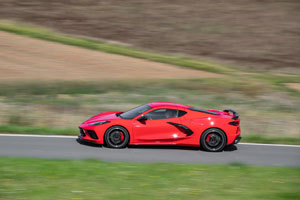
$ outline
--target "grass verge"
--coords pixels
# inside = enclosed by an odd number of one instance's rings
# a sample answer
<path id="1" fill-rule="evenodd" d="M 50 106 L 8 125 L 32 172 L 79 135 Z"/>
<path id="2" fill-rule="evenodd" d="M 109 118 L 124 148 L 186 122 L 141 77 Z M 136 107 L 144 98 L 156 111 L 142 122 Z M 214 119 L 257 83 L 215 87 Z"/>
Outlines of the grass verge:
<path id="1" fill-rule="evenodd" d="M 247 80 L 237 78 L 233 80 L 230 78 L 223 78 L 215 79 L 207 78 L 205 79 L 178 79 L 164 80 L 160 79 L 148 80 L 139 80 L 141 79 L 131 80 L 105 81 L 47 81 L 39 82 L 35 81 L 15 82 L 10 82 L 0 83 L 0 96 L 32 95 L 46 95 L 69 94 L 98 94 L 112 92 L 128 92 L 147 93 L 154 91 L 157 93 L 162 90 L 181 90 L 186 92 L 195 91 L 199 91 L 213 93 L 227 94 L 231 92 L 237 92 L 247 96 L 253 96 L 264 93 L 271 87 L 265 83 L 255 82 L 250 82 Z"/>
<path id="2" fill-rule="evenodd" d="M 255 143 L 272 144 L 285 144 L 296 145 L 300 145 L 300 138 L 284 137 L 275 137 L 256 135 L 251 135 L 243 136 L 242 134 L 242 141 L 240 142 Z"/>
<path id="3" fill-rule="evenodd" d="M 300 198 L 299 188 L 300 184 L 300 172 L 299 168 L 278 167 L 262 167 L 248 166 L 239 164 L 223 165 L 183 164 L 159 163 L 146 164 L 138 163 L 112 162 L 104 162 L 96 160 L 65 160 L 0 157 L 0 199 L 49 199 L 152 199 L 221 199 L 226 200 L 245 199 L 262 199 L 267 200 L 296 199 Z"/>
<path id="4" fill-rule="evenodd" d="M 77 136 L 78 134 L 78 129 L 76 128 L 65 128 L 61 129 L 57 128 L 41 127 L 28 126 L 10 125 L 0 125 L 0 134 L 3 133 L 25 134 L 31 134 L 52 135 L 72 135 Z M 300 138 L 282 137 L 269 137 L 257 135 L 248 135 L 246 136 L 242 135 L 243 139 L 242 138 L 242 142 L 256 143 L 275 144 L 283 144 L 300 145 Z"/>
<path id="5" fill-rule="evenodd" d="M 76 128 L 58 128 L 42 127 L 28 126 L 10 125 L 0 125 L 0 133 L 5 133 L 24 134 L 33 134 L 52 135 L 78 135 L 78 129 Z"/>
<path id="6" fill-rule="evenodd" d="M 62 43 L 63 44 L 81 47 L 98 51 L 127 56 L 138 58 L 145 59 L 152 61 L 165 63 L 190 68 L 203 70 L 211 72 L 220 73 L 226 73 L 234 71 L 230 68 L 219 65 L 212 64 L 200 61 L 195 59 L 182 57 L 171 56 L 140 50 L 125 46 L 107 43 L 101 41 L 68 35 L 59 33 L 52 30 L 35 26 L 16 23 L 8 21 L 0 21 L 0 30 L 39 39 Z"/>

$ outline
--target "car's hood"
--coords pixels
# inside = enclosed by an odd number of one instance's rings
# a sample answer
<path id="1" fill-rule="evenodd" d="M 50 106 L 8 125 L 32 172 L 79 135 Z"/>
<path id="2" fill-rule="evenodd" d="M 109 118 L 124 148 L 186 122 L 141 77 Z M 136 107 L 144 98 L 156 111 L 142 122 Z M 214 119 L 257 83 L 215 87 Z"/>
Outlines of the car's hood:
<path id="1" fill-rule="evenodd" d="M 110 111 L 108 112 L 104 112 L 94 116 L 84 122 L 85 123 L 90 123 L 102 121 L 109 121 L 117 119 L 119 119 L 121 118 L 117 116 L 116 113 L 120 113 L 123 111 Z"/>

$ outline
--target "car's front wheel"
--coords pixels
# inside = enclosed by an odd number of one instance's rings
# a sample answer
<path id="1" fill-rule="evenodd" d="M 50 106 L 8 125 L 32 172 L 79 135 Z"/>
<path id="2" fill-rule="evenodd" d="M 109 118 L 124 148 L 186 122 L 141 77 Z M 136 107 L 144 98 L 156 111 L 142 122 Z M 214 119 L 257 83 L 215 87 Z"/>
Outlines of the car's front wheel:
<path id="1" fill-rule="evenodd" d="M 207 130 L 202 133 L 200 141 L 200 146 L 205 150 L 207 151 L 214 152 L 222 151 L 226 145 L 227 141 L 227 139 L 225 133 L 221 130 L 216 128 L 211 128 Z"/>
<path id="2" fill-rule="evenodd" d="M 105 143 L 108 147 L 113 148 L 122 148 L 126 147 L 129 141 L 129 134 L 127 130 L 124 127 L 120 126 L 112 126 L 114 127 L 110 127 L 105 133 L 104 140 L 105 138 Z"/>

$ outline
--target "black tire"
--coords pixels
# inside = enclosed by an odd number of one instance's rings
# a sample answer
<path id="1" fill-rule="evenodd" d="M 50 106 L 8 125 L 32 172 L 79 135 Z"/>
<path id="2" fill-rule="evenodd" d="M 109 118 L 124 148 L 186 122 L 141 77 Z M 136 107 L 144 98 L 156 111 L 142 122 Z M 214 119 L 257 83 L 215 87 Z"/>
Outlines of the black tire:
<path id="1" fill-rule="evenodd" d="M 218 152 L 223 150 L 227 143 L 227 138 L 225 134 L 222 130 L 215 128 L 210 128 L 202 133 L 200 141 L 200 145 L 204 150 L 212 152 Z"/>
<path id="2" fill-rule="evenodd" d="M 104 135 L 105 145 L 106 143 L 107 147 L 114 148 L 122 148 L 126 147 L 129 142 L 129 139 L 130 137 L 128 132 L 124 127 L 120 126 L 115 126 L 108 128 Z M 122 140 L 122 136 L 123 134 L 123 138 Z"/>

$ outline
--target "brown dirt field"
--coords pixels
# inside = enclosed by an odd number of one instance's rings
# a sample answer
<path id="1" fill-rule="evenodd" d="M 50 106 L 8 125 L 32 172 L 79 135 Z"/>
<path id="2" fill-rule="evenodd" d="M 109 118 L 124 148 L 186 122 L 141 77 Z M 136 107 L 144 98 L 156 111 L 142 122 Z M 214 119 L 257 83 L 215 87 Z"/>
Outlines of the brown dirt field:
<path id="1" fill-rule="evenodd" d="M 6 80 L 10 81 L 21 80 L 94 80 L 121 79 L 142 79 L 165 78 L 195 78 L 222 77 L 217 74 L 173 66 L 171 65 L 153 62 L 145 60 L 99 52 L 66 45 L 29 38 L 4 32 L 0 32 L 0 80 Z"/>
<path id="2" fill-rule="evenodd" d="M 289 88 L 294 89 L 300 91 L 300 83 L 286 83 L 286 84 Z"/>
<path id="3" fill-rule="evenodd" d="M 0 0 L 0 18 L 13 20 L 45 26 L 67 33 L 87 36 L 122 42 L 143 48 L 169 53 L 189 55 L 222 63 L 231 64 L 236 67 L 248 70 L 263 71 L 270 70 L 274 72 L 293 73 L 300 73 L 300 0 L 225 0 L 221 1 L 203 0 L 119 0 L 110 1 L 106 0 L 28 0 L 24 1 L 16 0 Z"/>

